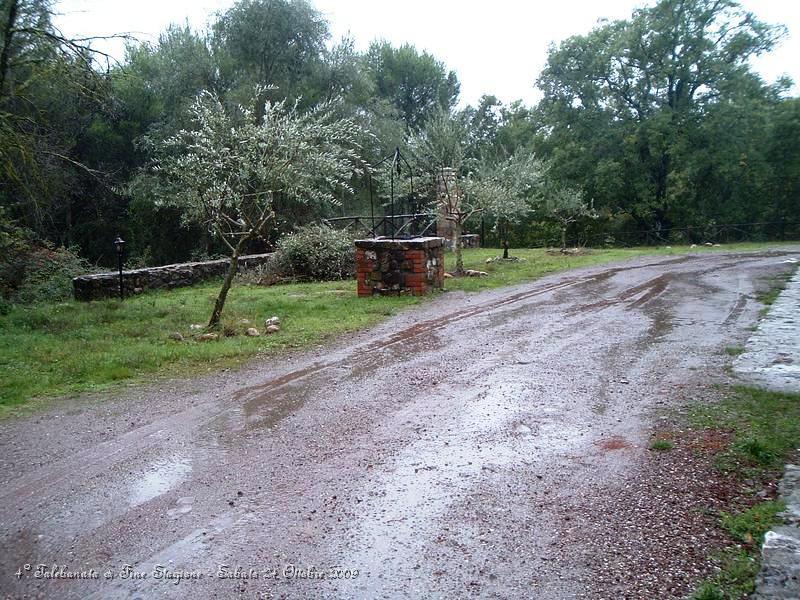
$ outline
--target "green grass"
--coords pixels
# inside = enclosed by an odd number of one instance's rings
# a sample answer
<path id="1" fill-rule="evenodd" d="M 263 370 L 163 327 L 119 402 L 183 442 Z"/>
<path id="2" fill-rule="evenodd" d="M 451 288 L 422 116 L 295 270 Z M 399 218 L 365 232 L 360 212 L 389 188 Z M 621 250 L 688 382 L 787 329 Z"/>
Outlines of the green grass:
<path id="1" fill-rule="evenodd" d="M 778 514 L 785 509 L 785 503 L 778 501 L 766 501 L 758 504 L 744 511 L 734 514 L 722 512 L 720 516 L 720 524 L 740 545 L 730 546 L 715 557 L 720 571 L 711 579 L 703 583 L 693 596 L 693 600 L 710 600 L 714 599 L 735 600 L 746 597 L 755 590 L 755 578 L 758 572 L 760 563 L 760 548 L 767 531 L 780 521 Z"/>
<path id="2" fill-rule="evenodd" d="M 341 282 L 285 285 L 272 287 L 234 286 L 228 297 L 223 318 L 223 328 L 238 335 L 222 338 L 216 342 L 200 342 L 195 339 L 199 332 L 190 330 L 190 324 L 206 324 L 220 283 L 212 282 L 195 287 L 150 293 L 125 300 L 109 300 L 86 303 L 73 302 L 14 307 L 9 314 L 0 318 L 0 407 L 18 406 L 35 397 L 62 395 L 89 390 L 104 389 L 118 382 L 140 379 L 144 374 L 183 375 L 232 365 L 257 354 L 276 354 L 288 349 L 308 347 L 335 336 L 367 327 L 408 306 L 418 303 L 419 299 L 406 297 L 357 299 L 353 282 Z M 262 332 L 264 319 L 274 315 L 281 317 L 282 330 L 276 334 L 254 338 L 242 335 L 248 326 L 239 322 L 247 318 Z M 180 332 L 187 341 L 176 342 L 167 338 L 173 332 Z"/>
<path id="3" fill-rule="evenodd" d="M 780 475 L 787 460 L 791 460 L 800 444 L 800 395 L 771 392 L 751 387 L 736 387 L 731 390 L 722 401 L 712 404 L 696 405 L 690 410 L 689 419 L 693 427 L 718 430 L 730 435 L 730 442 L 727 448 L 717 455 L 715 466 L 721 470 L 738 476 L 740 482 L 750 482 L 743 486 L 743 492 L 755 493 L 750 487 L 753 481 L 775 481 Z M 765 533 L 779 521 L 777 514 L 786 508 L 780 501 L 767 501 L 758 503 L 745 511 L 720 513 L 719 525 L 738 543 L 727 548 L 717 559 L 721 571 L 713 578 L 702 585 L 693 596 L 694 600 L 737 599 L 745 597 L 753 591 L 755 578 L 759 567 L 760 547 Z"/>
<path id="4" fill-rule="evenodd" d="M 772 392 L 750 387 L 736 387 L 726 399 L 718 403 L 691 407 L 690 420 L 694 426 L 732 432 L 731 446 L 717 457 L 717 466 L 724 471 L 734 471 L 749 477 L 764 477 L 771 471 L 782 469 L 785 461 L 800 444 L 800 395 Z"/>
<path id="5" fill-rule="evenodd" d="M 790 272 L 777 275 L 768 279 L 768 287 L 764 290 L 757 294 L 757 299 L 760 303 L 764 304 L 766 308 L 762 311 L 762 316 L 767 312 L 768 307 L 772 305 L 780 294 L 785 288 L 788 282 L 793 275 L 795 269 L 792 269 Z"/>
<path id="6" fill-rule="evenodd" d="M 793 276 L 797 269 L 797 266 L 788 272 L 779 274 L 768 279 L 766 288 L 757 294 L 757 300 L 765 306 L 759 311 L 762 318 L 767 315 L 772 305 L 777 299 L 780 294 L 786 287 L 788 282 Z"/>
<path id="7" fill-rule="evenodd" d="M 757 557 L 743 548 L 730 547 L 716 556 L 720 569 L 716 576 L 712 579 L 703 583 L 692 596 L 693 600 L 738 600 L 746 597 L 755 590 L 755 578 L 759 569 L 759 562 Z"/>
<path id="8" fill-rule="evenodd" d="M 732 356 L 738 356 L 742 354 L 745 350 L 742 346 L 727 346 L 724 350 L 727 355 Z"/>
<path id="9" fill-rule="evenodd" d="M 189 288 L 149 293 L 122 301 L 109 300 L 86 303 L 71 302 L 12 307 L 8 315 L 0 315 L 0 415 L 10 413 L 34 399 L 50 398 L 140 381 L 154 376 L 183 376 L 230 366 L 257 355 L 277 355 L 289 349 L 310 347 L 331 338 L 371 326 L 397 311 L 423 301 L 415 298 L 356 298 L 354 281 L 281 285 L 267 288 L 235 285 L 228 296 L 223 319 L 226 330 L 240 334 L 201 344 L 193 338 L 189 325 L 207 323 L 220 283 L 216 281 Z M 542 249 L 512 250 L 512 255 L 525 259 L 517 263 L 485 263 L 501 251 L 494 249 L 473 249 L 464 251 L 465 267 L 490 273 L 488 277 L 446 279 L 447 290 L 479 291 L 533 280 L 550 273 L 647 255 L 665 255 L 723 250 L 760 250 L 766 245 L 744 244 L 715 248 L 677 247 L 595 250 L 580 256 L 551 254 Z M 264 319 L 274 315 L 281 317 L 283 328 L 277 335 L 246 338 L 240 319 L 248 319 L 261 330 Z M 168 340 L 171 332 L 180 332 L 186 339 L 185 343 Z M 452 269 L 453 253 L 447 253 L 447 269 Z"/>
<path id="10" fill-rule="evenodd" d="M 674 444 L 670 440 L 662 439 L 657 439 L 652 442 L 649 449 L 656 451 L 668 451 L 674 448 Z"/>
<path id="11" fill-rule="evenodd" d="M 726 530 L 737 540 L 750 546 L 756 545 L 760 547 L 766 533 L 780 520 L 777 515 L 787 508 L 782 501 L 768 501 L 760 503 L 745 511 L 734 514 L 723 512 L 721 516 L 721 525 Z"/>

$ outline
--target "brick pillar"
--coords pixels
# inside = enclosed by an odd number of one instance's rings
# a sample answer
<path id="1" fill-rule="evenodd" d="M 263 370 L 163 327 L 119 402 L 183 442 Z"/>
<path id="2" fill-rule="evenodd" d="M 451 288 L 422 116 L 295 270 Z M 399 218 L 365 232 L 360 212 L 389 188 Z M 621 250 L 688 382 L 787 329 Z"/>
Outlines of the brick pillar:
<path id="1" fill-rule="evenodd" d="M 355 241 L 358 291 L 358 296 L 385 295 L 424 295 L 432 291 L 443 287 L 444 271 L 443 239 L 438 237 L 429 237 L 407 240 L 395 240 L 382 238 Z"/>

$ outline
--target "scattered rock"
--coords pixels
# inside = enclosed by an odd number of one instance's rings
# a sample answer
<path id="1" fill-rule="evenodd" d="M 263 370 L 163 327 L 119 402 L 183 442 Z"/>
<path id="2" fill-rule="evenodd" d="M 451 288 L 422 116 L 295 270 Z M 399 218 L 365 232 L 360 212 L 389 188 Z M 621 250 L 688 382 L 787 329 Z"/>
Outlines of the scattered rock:
<path id="1" fill-rule="evenodd" d="M 184 341 L 184 338 L 182 334 L 178 332 L 174 332 L 169 334 L 169 339 L 175 341 L 180 342 Z"/>
<path id="2" fill-rule="evenodd" d="M 589 249 L 580 247 L 575 247 L 573 248 L 558 249 L 552 248 L 549 249 L 545 252 L 549 255 L 556 256 L 563 255 L 578 256 L 590 254 L 592 253 Z"/>
<path id="3" fill-rule="evenodd" d="M 710 242 L 707 242 L 703 244 L 706 246 L 711 247 L 714 245 Z"/>
<path id="4" fill-rule="evenodd" d="M 240 325 L 245 326 L 249 326 L 252 324 L 250 320 L 248 319 L 244 319 L 244 318 L 239 321 L 239 323 Z"/>
<path id="5" fill-rule="evenodd" d="M 208 341 L 217 341 L 219 338 L 219 334 L 215 333 L 206 333 L 201 335 L 200 335 L 198 339 L 203 342 Z"/>
<path id="6" fill-rule="evenodd" d="M 469 277 L 484 277 L 488 276 L 488 273 L 486 272 L 469 269 L 465 271 L 465 275 Z"/>
<path id="7" fill-rule="evenodd" d="M 259 331 L 255 328 L 253 327 L 249 327 L 246 331 L 246 336 L 253 337 L 259 337 L 260 335 Z"/>
<path id="8" fill-rule="evenodd" d="M 697 244 L 693 244 L 689 247 L 692 248 L 697 248 Z"/>
<path id="9" fill-rule="evenodd" d="M 450 273 L 446 273 L 448 272 L 444 273 L 444 278 L 446 279 L 453 278 L 453 275 Z"/>
<path id="10" fill-rule="evenodd" d="M 197 330 L 201 330 L 205 327 L 201 324 L 192 324 L 189 326 L 190 330 L 196 331 Z"/>
<path id="11" fill-rule="evenodd" d="M 276 326 L 280 327 L 280 321 L 279 317 L 275 316 L 265 320 L 265 327 L 269 328 L 271 326 Z"/>
<path id="12" fill-rule="evenodd" d="M 276 333 L 280 331 L 280 325 L 276 325 L 272 324 L 274 325 L 268 325 L 266 328 L 266 332 L 267 334 L 271 334 Z"/>
<path id="13" fill-rule="evenodd" d="M 499 262 L 510 263 L 524 262 L 525 259 L 515 256 L 510 256 L 507 258 L 500 256 L 492 257 L 485 260 L 486 264 L 490 264 Z"/>

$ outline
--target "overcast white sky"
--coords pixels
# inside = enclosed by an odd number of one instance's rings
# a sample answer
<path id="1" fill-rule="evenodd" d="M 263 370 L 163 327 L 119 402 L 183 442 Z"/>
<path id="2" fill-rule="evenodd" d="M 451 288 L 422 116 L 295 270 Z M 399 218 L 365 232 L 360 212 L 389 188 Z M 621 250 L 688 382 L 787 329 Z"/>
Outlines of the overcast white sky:
<path id="1" fill-rule="evenodd" d="M 520 98 L 529 105 L 540 98 L 533 85 L 545 62 L 548 44 L 572 35 L 587 33 L 600 18 L 617 19 L 629 17 L 634 8 L 643 4 L 645 0 L 493 0 L 486 2 L 439 0 L 312 0 L 314 5 L 327 17 L 335 40 L 350 32 L 360 49 L 365 49 L 373 39 L 385 39 L 397 45 L 407 42 L 430 52 L 456 72 L 461 82 L 461 104 L 475 103 L 483 93 L 493 93 L 506 103 Z M 152 40 L 171 23 L 189 22 L 196 29 L 204 28 L 214 13 L 233 5 L 233 0 L 62 0 L 55 7 L 62 15 L 56 23 L 69 35 L 104 35 L 127 32 L 143 40 Z M 786 73 L 796 82 L 800 82 L 800 0 L 745 0 L 741 3 L 765 22 L 786 24 L 790 32 L 779 48 L 756 62 L 755 67 L 769 82 Z M 96 45 L 122 59 L 122 41 Z"/>

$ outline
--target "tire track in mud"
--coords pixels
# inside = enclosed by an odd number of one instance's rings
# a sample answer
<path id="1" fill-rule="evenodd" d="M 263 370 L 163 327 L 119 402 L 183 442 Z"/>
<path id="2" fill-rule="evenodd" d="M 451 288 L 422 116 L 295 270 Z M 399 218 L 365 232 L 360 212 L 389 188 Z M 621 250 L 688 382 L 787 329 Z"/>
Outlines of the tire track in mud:
<path id="1" fill-rule="evenodd" d="M 448 496 L 454 477 L 452 467 L 458 465 L 459 477 L 455 478 L 458 487 L 464 494 L 473 483 L 460 477 L 468 470 L 482 475 L 485 465 L 469 462 L 474 456 L 468 448 L 459 448 L 460 433 L 454 434 L 445 454 L 423 442 L 413 442 L 408 446 L 400 445 L 387 434 L 393 427 L 381 427 L 382 433 L 375 433 L 368 425 L 369 438 L 389 450 L 385 459 L 394 477 L 414 467 L 415 488 L 403 490 L 397 500 L 389 500 L 397 494 L 390 479 L 384 492 L 377 493 L 381 503 L 376 507 L 368 497 L 360 507 L 363 512 L 358 524 L 348 531 L 377 540 L 390 530 L 394 535 L 409 530 L 408 507 L 414 508 L 413 522 L 438 515 L 445 515 L 454 498 Z M 193 531 L 138 563 L 137 568 L 145 571 L 153 564 L 165 564 L 167 559 L 183 564 L 188 557 L 210 567 L 224 560 L 229 551 L 225 546 L 218 547 L 207 545 L 200 530 Z M 578 320 L 552 322 L 546 335 L 559 341 L 544 347 L 536 347 L 537 364 L 544 364 L 581 340 L 597 334 L 608 325 L 594 321 L 588 315 Z M 218 535 L 228 531 L 234 537 L 254 521 L 252 515 L 272 499 L 275 490 L 271 489 L 249 495 L 235 508 L 212 520 L 206 529 Z M 564 424 L 540 416 L 536 420 L 526 422 L 526 426 L 535 428 L 536 443 L 543 446 L 546 437 L 563 435 Z M 463 397 L 465 411 L 478 410 L 483 399 L 496 393 L 488 381 L 480 390 L 472 392 L 471 401 Z M 477 419 L 486 436 L 501 430 L 508 424 L 502 415 L 495 419 Z M 505 380 L 503 376 L 495 376 L 495 371 L 517 370 L 516 366 L 498 362 L 482 372 L 482 377 L 491 381 Z M 119 585 L 96 597 L 122 598 L 130 597 L 131 585 Z M 282 495 L 294 496 L 307 482 L 301 480 L 290 483 L 283 481 Z M 374 549 L 366 554 L 354 553 L 353 564 L 376 567 L 368 558 L 374 553 Z M 439 489 L 437 502 L 418 503 L 423 493 L 429 494 Z M 490 467 L 494 473 L 499 468 L 500 458 L 493 456 Z M 306 478 L 312 480 L 320 479 L 313 469 L 306 472 Z M 388 515 L 379 508 L 388 504 L 395 511 Z M 308 508 L 322 512 L 323 506 L 312 504 Z M 518 329 L 515 336 L 523 339 L 526 334 Z M 308 462 L 305 456 L 297 455 L 296 459 L 304 463 Z M 416 475 L 416 467 L 424 463 L 424 467 Z M 445 456 L 449 467 L 440 464 Z M 479 354 L 481 348 L 475 347 L 470 350 Z M 354 541 L 345 545 L 352 551 Z M 340 497 L 338 501 L 346 503 L 346 498 Z M 338 453 L 346 452 L 344 448 L 338 448 Z"/>
<path id="2" fill-rule="evenodd" d="M 725 325 L 729 325 L 737 321 L 744 311 L 748 300 L 747 296 L 740 293 L 727 316 L 722 324 Z"/>

